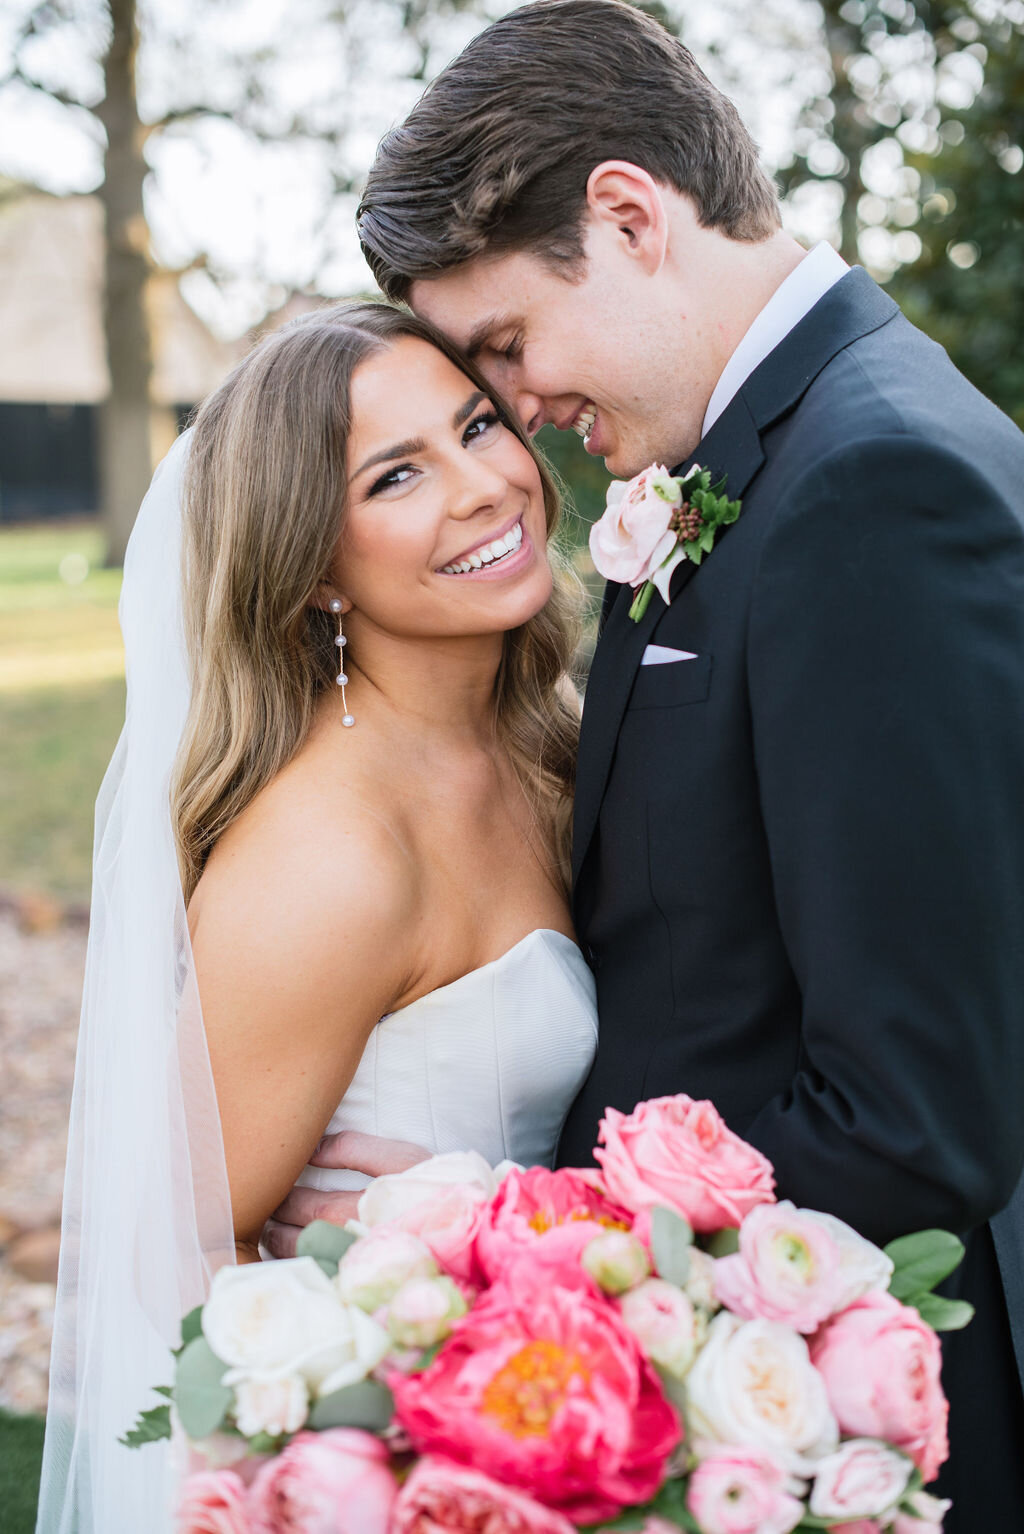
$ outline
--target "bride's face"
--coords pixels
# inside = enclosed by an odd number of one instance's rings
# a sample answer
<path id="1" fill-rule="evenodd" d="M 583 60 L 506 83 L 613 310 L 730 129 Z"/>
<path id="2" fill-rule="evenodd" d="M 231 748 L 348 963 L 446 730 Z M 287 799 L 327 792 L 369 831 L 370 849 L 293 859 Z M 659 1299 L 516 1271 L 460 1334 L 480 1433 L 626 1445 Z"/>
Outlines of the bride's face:
<path id="1" fill-rule="evenodd" d="M 360 620 L 386 632 L 407 637 L 454 636 L 503 632 L 523 624 L 543 607 L 551 594 L 552 578 L 546 555 L 545 511 L 539 470 L 529 450 L 498 419 L 491 401 L 440 352 L 419 338 L 403 337 L 358 365 L 351 382 L 351 426 L 348 445 L 348 505 L 336 562 L 337 586 Z"/>

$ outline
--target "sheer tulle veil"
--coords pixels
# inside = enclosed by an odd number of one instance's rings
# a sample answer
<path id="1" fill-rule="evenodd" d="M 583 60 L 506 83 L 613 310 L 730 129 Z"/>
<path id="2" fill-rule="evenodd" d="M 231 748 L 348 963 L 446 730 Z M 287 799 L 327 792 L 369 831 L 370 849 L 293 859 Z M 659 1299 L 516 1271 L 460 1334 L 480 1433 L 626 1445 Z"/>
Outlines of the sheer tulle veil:
<path id="1" fill-rule="evenodd" d="M 120 615 L 127 660 L 127 719 L 97 801 L 91 923 L 69 1136 L 47 1426 L 37 1534 L 164 1534 L 172 1528 L 173 1474 L 166 1441 L 130 1451 L 118 1441 L 143 1409 L 161 1404 L 151 1387 L 171 1380 L 168 1348 L 178 1343 L 181 1316 L 203 1301 L 212 1272 L 235 1256 L 219 1118 L 195 983 L 170 815 L 169 778 L 189 703 L 189 678 L 181 614 L 181 499 L 188 435 L 164 459 L 143 504 L 127 551 Z"/>

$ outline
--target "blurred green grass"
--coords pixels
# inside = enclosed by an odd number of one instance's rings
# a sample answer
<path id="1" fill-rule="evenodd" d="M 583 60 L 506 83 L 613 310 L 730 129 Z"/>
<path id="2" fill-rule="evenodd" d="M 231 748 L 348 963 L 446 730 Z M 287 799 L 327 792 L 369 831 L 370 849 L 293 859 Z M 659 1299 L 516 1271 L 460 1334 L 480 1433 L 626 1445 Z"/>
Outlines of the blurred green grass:
<path id="1" fill-rule="evenodd" d="M 44 1426 L 43 1419 L 35 1416 L 17 1416 L 0 1408 L 0 1524 L 5 1534 L 32 1534 L 35 1524 L 42 1455 Z"/>
<path id="2" fill-rule="evenodd" d="M 32 891 L 76 901 L 86 901 L 89 891 L 94 800 L 124 717 L 123 655 L 117 617 L 120 571 L 101 568 L 103 537 L 93 522 L 0 528 L 0 887 L 15 891 Z"/>

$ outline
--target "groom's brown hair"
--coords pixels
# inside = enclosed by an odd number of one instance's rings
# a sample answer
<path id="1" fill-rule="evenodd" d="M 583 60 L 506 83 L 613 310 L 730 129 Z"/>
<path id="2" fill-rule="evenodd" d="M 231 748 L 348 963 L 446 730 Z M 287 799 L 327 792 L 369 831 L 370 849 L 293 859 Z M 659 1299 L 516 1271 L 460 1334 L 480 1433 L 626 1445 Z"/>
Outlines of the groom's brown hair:
<path id="1" fill-rule="evenodd" d="M 780 227 L 775 187 L 759 163 L 757 149 L 732 103 L 708 81 L 688 50 L 651 17 L 621 0 L 538 0 L 505 16 L 482 33 L 434 81 L 404 122 L 382 140 L 358 212 L 362 248 L 380 286 L 392 301 L 405 299 L 411 284 L 481 255 L 529 249 L 571 277 L 581 269 L 587 180 L 593 167 L 608 159 L 628 160 L 694 201 L 701 223 L 738 240 L 761 241 Z"/>

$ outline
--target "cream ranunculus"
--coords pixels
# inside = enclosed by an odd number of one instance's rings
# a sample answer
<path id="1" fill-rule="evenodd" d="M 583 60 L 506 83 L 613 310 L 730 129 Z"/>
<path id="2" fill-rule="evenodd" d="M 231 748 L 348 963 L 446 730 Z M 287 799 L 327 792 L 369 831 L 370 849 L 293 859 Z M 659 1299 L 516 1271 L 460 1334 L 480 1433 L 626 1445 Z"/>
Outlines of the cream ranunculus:
<path id="1" fill-rule="evenodd" d="M 390 1343 L 386 1331 L 357 1308 L 343 1304 L 332 1282 L 311 1257 L 222 1268 L 214 1275 L 210 1297 L 203 1310 L 203 1332 L 212 1350 L 228 1368 L 224 1383 L 233 1386 L 246 1379 L 271 1380 L 298 1375 L 313 1393 L 324 1393 L 364 1378 L 383 1357 Z"/>
<path id="2" fill-rule="evenodd" d="M 249 1438 L 264 1432 L 275 1437 L 296 1432 L 302 1427 L 308 1415 L 309 1397 L 304 1380 L 297 1375 L 287 1375 L 271 1380 L 250 1379 L 241 1381 L 235 1388 L 235 1420 L 240 1433 Z"/>
<path id="3" fill-rule="evenodd" d="M 341 1259 L 336 1284 L 342 1300 L 372 1314 L 390 1301 L 407 1280 L 414 1277 L 434 1277 L 438 1272 L 437 1263 L 425 1243 L 412 1233 L 383 1226 L 371 1230 L 351 1246 Z"/>
<path id="4" fill-rule="evenodd" d="M 744 1321 L 729 1312 L 720 1312 L 711 1323 L 706 1341 L 687 1377 L 685 1409 L 690 1440 L 754 1446 L 779 1455 L 793 1473 L 806 1473 L 816 1460 L 835 1449 L 839 1433 L 821 1377 L 811 1363 L 806 1341 L 787 1326 L 772 1321 Z"/>

